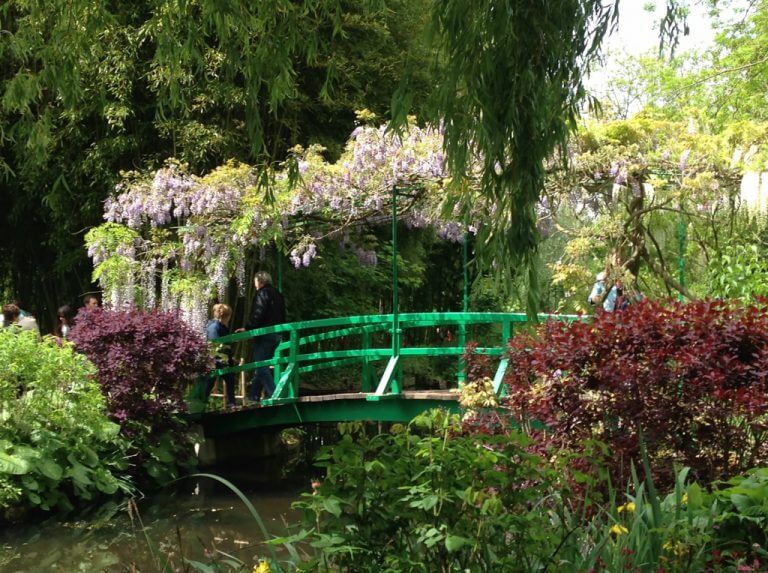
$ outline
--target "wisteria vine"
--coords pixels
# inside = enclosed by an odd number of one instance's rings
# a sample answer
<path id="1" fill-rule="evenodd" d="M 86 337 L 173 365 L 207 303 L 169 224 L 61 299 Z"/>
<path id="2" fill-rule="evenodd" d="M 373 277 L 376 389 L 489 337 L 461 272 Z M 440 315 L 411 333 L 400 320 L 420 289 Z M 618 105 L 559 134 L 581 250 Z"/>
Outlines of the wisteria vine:
<path id="1" fill-rule="evenodd" d="M 297 268 L 310 265 L 324 239 L 340 236 L 349 241 L 350 229 L 363 225 L 390 223 L 390 193 L 394 186 L 410 188 L 414 192 L 399 202 L 398 217 L 411 228 L 434 227 L 441 238 L 460 242 L 466 232 L 476 230 L 477 222 L 458 220 L 459 210 L 447 204 L 443 185 L 447 178 L 441 131 L 412 124 L 402 136 L 387 132 L 386 126 L 358 126 L 352 133 L 340 160 L 332 164 L 324 160 L 321 147 L 293 148 L 291 158 L 298 171 L 298 179 L 291 178 L 287 168 L 272 175 L 272 200 L 267 200 L 256 168 L 231 161 L 202 177 L 189 173 L 185 165 L 172 160 L 155 172 L 125 174 L 114 195 L 105 202 L 104 224 L 91 230 L 86 237 L 88 252 L 94 263 L 94 276 L 103 288 L 105 304 L 113 308 L 128 305 L 177 311 L 195 328 L 203 329 L 210 299 L 223 298 L 230 280 L 234 277 L 241 292 L 245 290 L 246 260 L 259 249 L 276 242 Z M 377 252 L 353 243 L 352 249 L 361 264 L 376 265 Z"/>

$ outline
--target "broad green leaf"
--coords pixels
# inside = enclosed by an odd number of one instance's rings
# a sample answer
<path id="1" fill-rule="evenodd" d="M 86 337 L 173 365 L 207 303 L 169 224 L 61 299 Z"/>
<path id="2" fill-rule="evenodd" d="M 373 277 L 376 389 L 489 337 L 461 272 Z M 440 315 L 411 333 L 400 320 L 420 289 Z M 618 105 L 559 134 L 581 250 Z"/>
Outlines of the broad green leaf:
<path id="1" fill-rule="evenodd" d="M 171 450 L 163 445 L 151 449 L 154 457 L 161 462 L 166 463 L 171 463 L 177 459 Z"/>
<path id="2" fill-rule="evenodd" d="M 733 494 L 730 498 L 733 504 L 739 511 L 744 512 L 750 507 L 754 505 L 754 502 L 749 496 L 740 494 Z"/>
<path id="3" fill-rule="evenodd" d="M 40 483 L 29 474 L 27 474 L 22 476 L 21 481 L 23 486 L 29 490 L 36 492 L 40 490 Z"/>
<path id="4" fill-rule="evenodd" d="M 341 510 L 340 501 L 336 498 L 327 498 L 323 500 L 323 505 L 324 509 L 333 515 L 338 518 L 341 514 Z"/>
<path id="5" fill-rule="evenodd" d="M 65 475 L 72 478 L 75 484 L 82 487 L 92 485 L 92 480 L 88 476 L 91 470 L 79 463 L 75 462 L 70 468 L 68 468 Z"/>
<path id="6" fill-rule="evenodd" d="M 691 509 L 697 509 L 701 507 L 703 503 L 703 499 L 701 487 L 698 484 L 694 483 L 689 486 L 687 491 L 688 497 L 688 504 Z"/>
<path id="7" fill-rule="evenodd" d="M 79 448 L 79 452 L 81 455 L 80 461 L 85 465 L 91 467 L 98 465 L 99 461 L 98 455 L 94 452 L 92 448 L 82 443 Z"/>
<path id="8" fill-rule="evenodd" d="M 61 466 L 51 459 L 45 458 L 36 462 L 35 466 L 42 474 L 50 479 L 57 481 L 61 480 L 64 472 Z"/>
<path id="9" fill-rule="evenodd" d="M 452 535 L 446 537 L 445 543 L 446 549 L 450 552 L 454 552 L 459 550 L 470 542 L 470 540 L 464 537 Z"/>
<path id="10" fill-rule="evenodd" d="M 110 495 L 114 494 L 119 489 L 118 484 L 115 480 L 111 480 L 97 479 L 95 483 L 97 489 L 103 493 Z"/>
<path id="11" fill-rule="evenodd" d="M 19 456 L 11 455 L 4 452 L 0 452 L 0 473 L 4 473 L 16 475 L 20 475 L 28 473 L 31 468 L 31 464 L 25 459 Z"/>

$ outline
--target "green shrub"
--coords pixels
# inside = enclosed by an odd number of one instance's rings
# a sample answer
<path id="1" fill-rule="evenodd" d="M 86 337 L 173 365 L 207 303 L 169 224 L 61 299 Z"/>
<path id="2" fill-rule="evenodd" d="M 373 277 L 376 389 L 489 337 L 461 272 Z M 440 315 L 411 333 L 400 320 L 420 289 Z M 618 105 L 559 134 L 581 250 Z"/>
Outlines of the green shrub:
<path id="1" fill-rule="evenodd" d="M 502 436 L 462 436 L 458 418 L 435 410 L 416 419 L 407 430 L 391 435 L 379 435 L 371 439 L 361 435 L 356 441 L 347 433 L 338 445 L 321 451 L 317 463 L 328 473 L 313 494 L 307 494 L 296 505 L 305 511 L 306 525 L 312 527 L 311 544 L 322 551 L 322 558 L 311 566 L 323 570 L 367 572 L 436 571 L 536 571 L 551 563 L 561 539 L 558 532 L 552 532 L 547 508 L 542 506 L 550 492 L 548 485 L 554 478 L 538 457 L 526 453 L 527 437 L 518 433 Z"/>
<path id="2" fill-rule="evenodd" d="M 510 429 L 492 434 L 463 430 L 457 417 L 434 411 L 420 416 L 409 427 L 371 438 L 348 430 L 338 445 L 323 449 L 317 461 L 327 474 L 296 506 L 304 510 L 304 530 L 289 540 L 308 543 L 318 551 L 317 556 L 302 565 L 300 570 L 374 572 L 484 572 L 489 571 L 625 572 L 654 573 L 765 571 L 768 557 L 768 468 L 754 469 L 727 482 L 716 482 L 711 491 L 694 482 L 688 483 L 689 468 L 675 472 L 672 493 L 660 495 L 651 480 L 643 480 L 634 469 L 627 489 L 619 492 L 612 487 L 606 471 L 595 471 L 597 481 L 570 467 L 571 480 L 563 479 L 562 457 L 568 453 L 551 451 L 544 457 L 531 455 L 531 438 Z M 607 491 L 607 499 L 601 503 L 587 494 L 594 489 Z M 653 475 L 647 455 L 643 455 L 643 476 Z M 566 485 L 572 480 L 589 482 L 583 488 Z M 477 415 L 476 404 L 467 406 Z"/>
<path id="3" fill-rule="evenodd" d="M 101 494 L 113 494 L 120 490 L 130 490 L 130 484 L 121 477 L 128 464 L 125 455 L 129 442 L 119 435 L 120 427 L 108 419 L 104 399 L 94 377 L 95 369 L 85 356 L 75 353 L 69 344 L 58 345 L 50 340 L 39 341 L 33 333 L 14 333 L 4 329 L 0 334 L 0 466 L 0 508 L 4 508 L 6 519 L 28 508 L 53 509 L 70 509 L 77 500 L 89 500 Z"/>
<path id="4" fill-rule="evenodd" d="M 688 467 L 677 472 L 674 491 L 663 497 L 658 495 L 649 481 L 640 483 L 635 474 L 632 489 L 620 500 L 587 523 L 579 524 L 581 541 L 568 547 L 576 550 L 570 555 L 563 555 L 561 570 L 608 572 L 624 571 L 681 572 L 698 572 L 765 571 L 768 563 L 768 468 L 754 469 L 727 482 L 715 484 L 713 491 L 708 492 L 696 483 L 686 483 Z"/>

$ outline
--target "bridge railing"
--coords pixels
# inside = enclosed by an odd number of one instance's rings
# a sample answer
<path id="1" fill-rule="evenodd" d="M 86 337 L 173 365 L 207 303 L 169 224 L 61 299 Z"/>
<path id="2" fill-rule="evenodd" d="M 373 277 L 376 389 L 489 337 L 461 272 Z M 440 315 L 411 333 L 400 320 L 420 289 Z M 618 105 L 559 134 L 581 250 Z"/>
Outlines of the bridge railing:
<path id="1" fill-rule="evenodd" d="M 295 402 L 299 396 L 299 382 L 302 374 L 324 369 L 358 364 L 362 365 L 361 391 L 367 393 L 367 400 L 378 400 L 398 396 L 402 389 L 402 358 L 414 356 L 462 356 L 465 352 L 468 326 L 500 324 L 501 335 L 497 344 L 474 348 L 475 353 L 501 357 L 513 333 L 514 325 L 528 322 L 527 315 L 520 313 L 444 312 L 440 313 L 408 313 L 398 314 L 395 322 L 392 314 L 354 316 L 289 323 L 237 333 L 216 339 L 216 343 L 231 343 L 251 340 L 257 336 L 274 333 L 281 333 L 285 341 L 280 343 L 272 359 L 253 362 L 212 371 L 210 375 L 245 372 L 261 367 L 274 367 L 276 389 L 271 398 L 263 401 L 265 405 Z M 457 326 L 459 330 L 455 345 L 421 347 L 417 346 L 404 346 L 404 331 L 409 328 Z M 316 343 L 350 336 L 360 336 L 359 348 L 316 351 L 309 351 L 307 347 Z M 508 361 L 501 358 L 493 380 L 495 392 L 500 392 Z M 571 321 L 580 319 L 579 315 L 558 315 L 540 314 L 539 320 L 555 319 Z M 389 346 L 375 346 L 373 336 L 377 333 L 390 333 Z M 459 359 L 457 376 L 459 385 L 464 382 L 466 376 L 463 361 Z M 374 363 L 387 360 L 383 374 L 376 379 Z"/>

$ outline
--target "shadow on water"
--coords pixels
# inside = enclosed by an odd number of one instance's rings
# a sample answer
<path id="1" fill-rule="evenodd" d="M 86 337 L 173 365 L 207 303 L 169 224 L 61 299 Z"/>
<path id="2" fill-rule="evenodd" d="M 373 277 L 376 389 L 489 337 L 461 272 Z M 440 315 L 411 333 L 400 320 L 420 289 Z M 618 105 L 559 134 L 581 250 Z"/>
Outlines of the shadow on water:
<path id="1" fill-rule="evenodd" d="M 55 517 L 43 523 L 15 525 L 0 530 L 0 573 L 85 572 L 126 572 L 159 573 L 169 557 L 175 566 L 165 571 L 183 571 L 184 558 L 203 562 L 214 551 L 222 551 L 251 566 L 266 553 L 261 532 L 256 522 L 240 499 L 225 485 L 209 478 L 185 478 L 159 492 L 137 501 L 138 516 L 128 503 L 108 502 L 65 521 Z M 301 515 L 290 506 L 304 492 L 309 491 L 312 473 L 307 463 L 313 453 L 302 446 L 289 457 L 268 458 L 235 465 L 208 468 L 204 471 L 227 479 L 237 486 L 253 504 L 263 520 L 270 535 L 279 537 L 287 532 L 286 524 L 298 524 Z"/>

